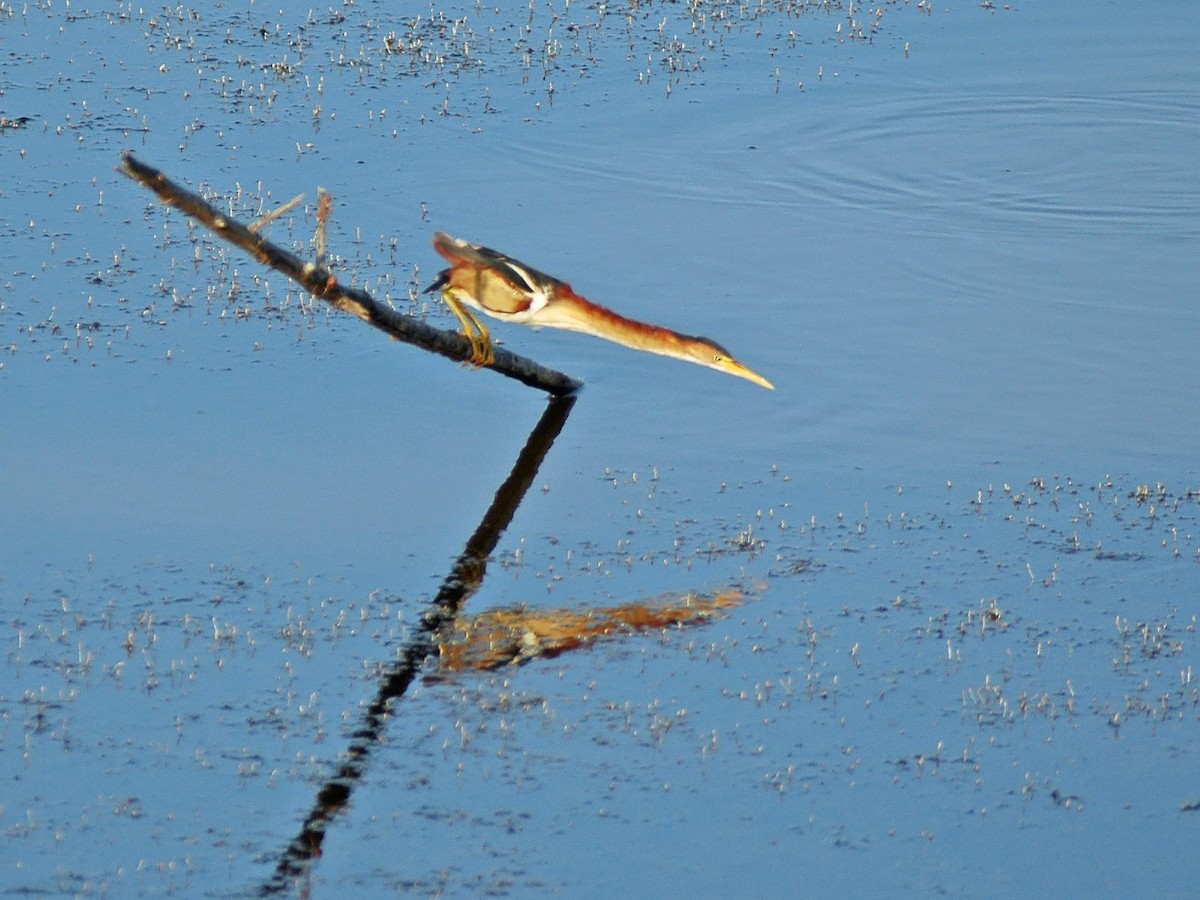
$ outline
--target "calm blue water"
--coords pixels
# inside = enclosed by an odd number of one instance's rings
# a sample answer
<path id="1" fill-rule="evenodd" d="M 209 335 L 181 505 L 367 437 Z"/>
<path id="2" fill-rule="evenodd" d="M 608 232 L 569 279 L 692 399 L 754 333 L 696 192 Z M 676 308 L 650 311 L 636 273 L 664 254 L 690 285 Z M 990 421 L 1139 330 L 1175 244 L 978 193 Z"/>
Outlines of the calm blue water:
<path id="1" fill-rule="evenodd" d="M 441 263 L 427 242 L 436 228 L 508 251 L 628 315 L 715 338 L 778 385 L 775 392 L 575 335 L 496 326 L 505 344 L 588 383 L 468 607 L 610 605 L 665 593 L 743 585 L 753 602 L 701 630 L 639 637 L 493 676 L 420 684 L 404 697 L 308 879 L 314 893 L 574 894 L 749 893 L 1188 895 L 1195 883 L 1197 524 L 1197 313 L 1200 126 L 1194 23 L 1153 21 L 1125 8 L 886 8 L 871 42 L 850 40 L 845 11 L 740 18 L 736 7 L 566 8 L 503 15 L 467 6 L 442 16 L 359 3 L 338 16 L 247 5 L 234 11 L 30 9 L 0 17 L 0 116 L 31 121 L 0 133 L 0 397 L 0 592 L 7 615 L 0 669 L 1 883 L 6 890 L 60 894 L 228 895 L 267 883 L 393 660 L 545 408 L 536 393 L 390 342 L 299 297 L 283 280 L 200 236 L 113 169 L 126 148 L 247 216 L 323 185 L 336 198 L 331 241 L 340 270 L 405 309 Z M 310 253 L 311 215 L 272 225 L 270 237 Z"/>

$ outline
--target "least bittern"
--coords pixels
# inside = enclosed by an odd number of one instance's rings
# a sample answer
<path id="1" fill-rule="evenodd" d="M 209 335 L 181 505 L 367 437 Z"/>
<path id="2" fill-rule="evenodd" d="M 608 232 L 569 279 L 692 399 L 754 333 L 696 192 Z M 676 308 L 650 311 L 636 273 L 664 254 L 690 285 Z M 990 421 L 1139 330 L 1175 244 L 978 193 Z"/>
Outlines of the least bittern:
<path id="1" fill-rule="evenodd" d="M 437 232 L 433 240 L 434 248 L 451 263 L 427 291 L 441 291 L 442 297 L 459 322 L 472 347 L 471 365 L 490 365 L 494 354 L 488 330 L 467 308 L 479 311 L 501 321 L 564 329 L 593 335 L 632 348 L 691 362 L 746 379 L 771 390 L 773 384 L 733 358 L 723 347 L 705 338 L 685 335 L 668 329 L 628 319 L 575 293 L 570 285 L 496 251 Z"/>

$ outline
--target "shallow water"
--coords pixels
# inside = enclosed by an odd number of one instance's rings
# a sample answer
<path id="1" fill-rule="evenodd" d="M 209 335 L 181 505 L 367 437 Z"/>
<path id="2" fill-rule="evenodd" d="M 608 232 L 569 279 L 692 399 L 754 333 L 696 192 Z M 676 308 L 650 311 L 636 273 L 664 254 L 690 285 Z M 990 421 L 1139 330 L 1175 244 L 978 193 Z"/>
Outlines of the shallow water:
<path id="1" fill-rule="evenodd" d="M 777 384 L 776 392 L 580 336 L 496 326 L 505 345 L 587 382 L 466 609 L 596 606 L 739 584 L 748 604 L 699 629 L 633 637 L 497 673 L 418 680 L 402 697 L 302 883 L 315 892 L 498 894 L 829 893 L 1004 895 L 1025 892 L 1187 895 L 1195 882 L 1197 525 L 1196 211 L 1200 206 L 1194 23 L 1179 20 L 1173 40 L 1135 11 L 887 6 L 872 41 L 847 40 L 846 10 L 751 14 L 732 5 L 641 6 L 635 15 L 575 6 L 508 18 L 467 5 L 442 19 L 359 3 L 338 14 L 269 11 L 89 11 L 77 5 L 2 11 L 0 116 L 31 120 L 1 132 L 0 270 L 0 591 L 8 613 L 0 680 L 4 889 L 53 894 L 227 895 L 296 887 L 275 873 L 393 664 L 546 406 L 535 392 L 384 340 L 199 234 L 113 170 L 125 149 L 251 217 L 304 191 L 310 210 L 270 227 L 270 237 L 308 253 L 316 185 L 335 195 L 331 242 L 339 272 L 450 328 L 452 319 L 417 295 L 441 263 L 427 243 L 435 228 L 504 249 L 628 315 L 716 338 Z"/>

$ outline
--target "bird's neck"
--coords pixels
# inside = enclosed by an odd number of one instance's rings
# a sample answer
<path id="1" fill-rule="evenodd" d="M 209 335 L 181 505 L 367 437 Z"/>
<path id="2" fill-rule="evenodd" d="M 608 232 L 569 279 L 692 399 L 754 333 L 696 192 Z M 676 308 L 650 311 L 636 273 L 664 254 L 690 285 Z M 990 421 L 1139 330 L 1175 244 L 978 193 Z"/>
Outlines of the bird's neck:
<path id="1" fill-rule="evenodd" d="M 634 349 L 674 356 L 678 355 L 683 345 L 692 339 L 667 329 L 630 319 L 568 291 L 559 293 L 538 318 L 543 321 L 532 323 L 590 334 Z"/>

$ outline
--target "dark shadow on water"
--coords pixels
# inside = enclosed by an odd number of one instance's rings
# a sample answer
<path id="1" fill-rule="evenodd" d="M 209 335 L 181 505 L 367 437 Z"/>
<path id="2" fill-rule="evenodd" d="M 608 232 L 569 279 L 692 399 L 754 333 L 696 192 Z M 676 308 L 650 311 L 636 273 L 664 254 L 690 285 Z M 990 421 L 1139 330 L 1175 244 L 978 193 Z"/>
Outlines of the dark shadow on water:
<path id="1" fill-rule="evenodd" d="M 383 673 L 377 695 L 367 709 L 335 775 L 322 786 L 297 836 L 285 848 L 273 874 L 256 892 L 260 896 L 273 896 L 296 890 L 303 895 L 308 894 L 306 881 L 320 853 L 326 830 L 349 801 L 354 788 L 363 775 L 373 747 L 383 739 L 392 703 L 403 696 L 429 657 L 436 653 L 438 632 L 457 617 L 464 603 L 479 589 L 486 571 L 487 561 L 534 480 L 543 461 L 563 427 L 576 399 L 572 396 L 552 398 L 517 459 L 510 474 L 496 492 L 495 497 L 446 578 L 407 645 L 400 650 L 396 661 Z"/>

